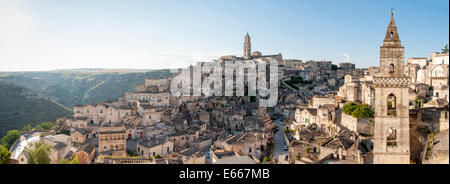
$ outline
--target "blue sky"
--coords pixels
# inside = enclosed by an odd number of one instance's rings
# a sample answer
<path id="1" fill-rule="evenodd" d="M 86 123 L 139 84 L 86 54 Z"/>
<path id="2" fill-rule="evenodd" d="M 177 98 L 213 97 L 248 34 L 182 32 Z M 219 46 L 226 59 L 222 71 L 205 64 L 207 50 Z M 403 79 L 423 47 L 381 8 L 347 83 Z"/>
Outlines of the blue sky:
<path id="1" fill-rule="evenodd" d="M 389 10 L 393 8 L 402 43 L 405 47 L 405 57 L 429 57 L 430 52 L 439 50 L 449 42 L 449 0 L 443 0 L 313 0 L 270 0 L 157 0 L 153 1 L 135 0 L 126 1 L 114 0 L 0 0 L 0 71 L 30 71 L 77 68 L 124 68 L 147 69 L 184 67 L 196 61 L 203 61 L 229 54 L 242 55 L 244 34 L 248 31 L 252 39 L 252 49 L 260 51 L 264 54 L 276 54 L 281 52 L 285 59 L 320 60 L 330 60 L 335 63 L 344 62 L 354 62 L 358 67 L 379 66 L 379 51 L 390 17 Z"/>

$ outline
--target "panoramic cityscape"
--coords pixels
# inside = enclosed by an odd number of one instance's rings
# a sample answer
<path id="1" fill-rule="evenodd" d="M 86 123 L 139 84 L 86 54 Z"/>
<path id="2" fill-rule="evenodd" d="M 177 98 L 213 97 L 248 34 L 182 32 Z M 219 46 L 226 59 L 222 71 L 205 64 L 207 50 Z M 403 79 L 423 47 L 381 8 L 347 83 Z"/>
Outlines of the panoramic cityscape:
<path id="1" fill-rule="evenodd" d="M 374 39 L 378 48 L 369 52 L 377 54 L 374 62 L 353 62 L 347 53 L 341 60 L 288 58 L 277 48 L 267 48 L 275 51 L 266 54 L 258 50 L 260 42 L 263 46 L 264 39 L 252 35 L 260 35 L 257 29 L 244 31 L 234 44 L 242 51 L 217 55 L 213 54 L 180 64 L 163 58 L 156 67 L 137 68 L 124 62 L 119 67 L 84 67 L 66 68 L 52 67 L 58 63 L 50 64 L 46 71 L 33 62 L 21 69 L 9 60 L 14 56 L 0 53 L 0 80 L 0 164 L 449 164 L 449 75 L 448 20 L 441 25 L 447 35 L 432 49 L 406 52 L 415 40 L 405 40 L 402 34 L 412 31 L 402 27 L 407 17 L 400 18 L 395 7 L 377 14 L 384 24 L 380 27 L 365 23 L 367 29 L 378 30 Z M 357 45 L 359 41 L 355 38 L 349 44 Z M 429 53 L 429 55 L 410 55 L 417 53 Z M 448 2 L 444 13 L 448 16 Z"/>

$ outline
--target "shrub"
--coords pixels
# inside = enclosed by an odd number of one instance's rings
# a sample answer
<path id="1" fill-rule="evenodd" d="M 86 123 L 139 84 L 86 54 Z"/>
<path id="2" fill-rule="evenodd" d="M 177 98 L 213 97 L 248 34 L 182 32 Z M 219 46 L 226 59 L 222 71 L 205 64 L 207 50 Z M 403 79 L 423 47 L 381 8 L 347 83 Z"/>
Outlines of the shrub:
<path id="1" fill-rule="evenodd" d="M 297 130 L 291 129 L 286 128 L 284 131 L 286 133 L 295 133 L 296 131 Z"/>
<path id="2" fill-rule="evenodd" d="M 36 128 L 39 128 L 45 130 L 51 130 L 55 125 L 55 123 L 51 122 L 44 122 L 42 123 L 37 125 Z"/>
<path id="3" fill-rule="evenodd" d="M 9 163 L 10 155 L 11 157 L 11 152 L 8 151 L 5 146 L 0 145 L 0 164 L 7 164 Z"/>
<path id="4" fill-rule="evenodd" d="M 271 162 L 273 160 L 272 156 L 270 156 L 266 157 L 268 156 L 264 157 L 263 162 L 264 163 Z"/>
<path id="5" fill-rule="evenodd" d="M 51 147 L 50 145 L 42 143 L 43 142 L 35 142 L 37 143 L 32 143 L 26 148 L 25 149 L 29 156 L 28 164 L 49 164 L 51 160 L 49 156 L 49 154 Z"/>
<path id="6" fill-rule="evenodd" d="M 352 112 L 352 116 L 356 118 L 373 118 L 374 116 L 374 112 L 369 105 L 365 104 L 361 105 L 358 105 L 354 111 Z"/>
<path id="7" fill-rule="evenodd" d="M 374 112 L 370 106 L 366 104 L 364 104 L 358 105 L 352 102 L 345 105 L 344 104 L 343 110 L 345 114 L 350 115 L 351 115 L 356 118 L 373 118 L 374 116 Z"/>
<path id="8" fill-rule="evenodd" d="M 357 108 L 357 105 L 355 103 L 351 102 L 352 103 L 345 104 L 343 107 L 343 112 L 348 115 L 351 115 L 353 111 Z"/>
<path id="9" fill-rule="evenodd" d="M 14 143 L 20 136 L 20 132 L 17 130 L 11 130 L 9 131 L 8 131 L 6 135 L 0 140 L 0 145 L 7 147 L 5 148 L 9 150 L 10 148 Z"/>

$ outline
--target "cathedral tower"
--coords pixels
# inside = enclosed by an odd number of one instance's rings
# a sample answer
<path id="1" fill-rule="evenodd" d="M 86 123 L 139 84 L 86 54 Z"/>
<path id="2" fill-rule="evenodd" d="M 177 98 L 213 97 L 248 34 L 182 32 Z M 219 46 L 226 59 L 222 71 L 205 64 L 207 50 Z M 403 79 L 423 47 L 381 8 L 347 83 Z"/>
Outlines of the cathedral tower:
<path id="1" fill-rule="evenodd" d="M 247 33 L 245 37 L 244 46 L 244 52 L 243 57 L 246 61 L 247 60 L 251 59 L 251 43 L 249 34 Z"/>
<path id="2" fill-rule="evenodd" d="M 391 12 L 391 18 L 387 30 L 383 44 L 380 48 L 380 71 L 379 75 L 374 77 L 375 93 L 375 119 L 374 142 L 374 164 L 410 164 L 409 111 L 409 87 L 410 79 L 404 75 L 404 47 L 402 47 L 397 28 L 394 19 L 392 11 Z"/>

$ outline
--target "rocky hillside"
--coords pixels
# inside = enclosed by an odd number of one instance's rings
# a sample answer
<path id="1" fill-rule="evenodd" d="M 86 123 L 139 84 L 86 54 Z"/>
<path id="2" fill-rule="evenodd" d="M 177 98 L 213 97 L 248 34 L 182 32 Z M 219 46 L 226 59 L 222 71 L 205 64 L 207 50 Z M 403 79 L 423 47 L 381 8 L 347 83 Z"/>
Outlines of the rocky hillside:
<path id="1" fill-rule="evenodd" d="M 170 70 L 160 70 L 141 72 L 143 71 L 106 71 L 98 69 L 93 71 L 89 70 L 75 70 L 44 72 L 31 72 L 9 73 L 3 74 L 4 76 L 0 77 L 0 81 L 10 82 L 30 89 L 37 93 L 48 97 L 70 108 L 71 108 L 76 104 L 82 104 L 97 103 L 103 101 L 111 101 L 123 96 L 125 92 L 134 90 L 134 86 L 137 84 L 143 84 L 146 78 L 165 78 L 171 75 Z"/>
<path id="2" fill-rule="evenodd" d="M 16 129 L 20 129 L 28 124 L 34 126 L 42 122 L 53 121 L 61 117 L 67 116 L 71 114 L 71 109 L 64 106 L 42 95 L 40 95 L 29 89 L 12 83 L 0 82 L 0 138 L 9 130 Z"/>

